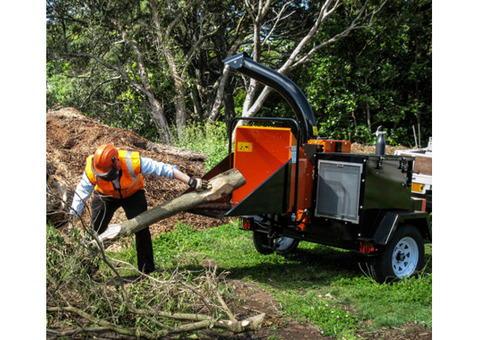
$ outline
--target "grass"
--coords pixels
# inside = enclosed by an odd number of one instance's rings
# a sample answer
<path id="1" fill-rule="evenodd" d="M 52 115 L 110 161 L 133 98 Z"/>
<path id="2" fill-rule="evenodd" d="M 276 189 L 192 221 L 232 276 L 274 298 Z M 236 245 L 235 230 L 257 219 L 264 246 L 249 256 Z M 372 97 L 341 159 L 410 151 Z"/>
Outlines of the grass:
<path id="1" fill-rule="evenodd" d="M 427 265 L 423 273 L 418 277 L 390 284 L 378 284 L 362 272 L 358 264 L 364 260 L 360 256 L 350 252 L 302 241 L 296 253 L 288 256 L 281 256 L 276 254 L 261 255 L 254 249 L 251 233 L 240 230 L 238 224 L 228 224 L 218 227 L 197 232 L 187 225 L 179 224 L 173 232 L 162 234 L 154 239 L 154 249 L 157 268 L 168 270 L 178 267 L 191 270 L 199 270 L 203 260 L 212 259 L 218 264 L 220 270 L 229 271 L 228 278 L 252 281 L 270 292 L 282 306 L 282 313 L 299 321 L 310 322 L 318 326 L 325 334 L 340 338 L 353 339 L 356 331 L 372 331 L 379 330 L 383 327 L 400 327 L 408 323 L 416 323 L 428 327 L 432 327 L 432 287 L 431 264 L 431 245 L 426 245 L 426 257 Z M 119 255 L 134 262 L 134 250 L 130 249 Z"/>

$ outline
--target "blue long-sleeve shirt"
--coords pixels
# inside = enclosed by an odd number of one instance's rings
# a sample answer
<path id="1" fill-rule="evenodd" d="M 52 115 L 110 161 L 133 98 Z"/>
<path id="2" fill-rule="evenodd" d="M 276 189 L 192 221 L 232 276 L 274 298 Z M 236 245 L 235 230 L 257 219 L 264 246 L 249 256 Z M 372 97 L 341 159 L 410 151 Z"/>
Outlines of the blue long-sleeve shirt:
<path id="1" fill-rule="evenodd" d="M 89 198 L 93 192 L 95 185 L 91 183 L 87 176 L 85 172 L 84 172 L 81 180 L 77 187 L 74 195 L 72 204 L 70 208 L 70 212 L 78 216 L 81 216 L 83 210 L 86 202 Z M 165 163 L 156 161 L 149 158 L 144 157 L 140 157 L 141 163 L 141 173 L 144 175 L 153 175 L 157 177 L 161 177 L 162 176 L 171 179 L 173 178 L 173 170 L 179 167 Z"/>

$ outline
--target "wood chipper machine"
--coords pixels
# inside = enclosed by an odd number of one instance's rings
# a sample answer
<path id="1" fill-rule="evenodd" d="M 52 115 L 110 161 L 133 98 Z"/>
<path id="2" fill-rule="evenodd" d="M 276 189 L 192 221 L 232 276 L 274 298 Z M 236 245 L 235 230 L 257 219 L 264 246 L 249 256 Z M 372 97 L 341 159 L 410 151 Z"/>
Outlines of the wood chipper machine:
<path id="1" fill-rule="evenodd" d="M 203 177 L 208 179 L 231 168 L 237 168 L 246 179 L 246 184 L 220 200 L 199 207 L 191 212 L 214 217 L 237 216 L 243 219 L 243 229 L 252 231 L 254 247 L 262 254 L 278 253 L 287 254 L 295 251 L 300 241 L 313 242 L 355 251 L 365 255 L 370 272 L 378 282 L 411 276 L 421 269 L 424 263 L 424 242 L 431 242 L 431 226 L 428 213 L 422 210 L 422 201 L 411 197 L 412 173 L 414 158 L 406 156 L 391 156 L 383 154 L 351 154 L 349 141 L 324 139 L 316 136 L 316 121 L 311 107 L 303 93 L 293 81 L 281 74 L 251 59 L 245 54 L 238 54 L 222 61 L 237 71 L 275 89 L 289 104 L 296 118 L 235 118 L 231 124 L 230 132 L 235 131 L 234 140 L 229 143 L 230 154 Z M 236 124 L 241 120 L 249 125 Z"/>

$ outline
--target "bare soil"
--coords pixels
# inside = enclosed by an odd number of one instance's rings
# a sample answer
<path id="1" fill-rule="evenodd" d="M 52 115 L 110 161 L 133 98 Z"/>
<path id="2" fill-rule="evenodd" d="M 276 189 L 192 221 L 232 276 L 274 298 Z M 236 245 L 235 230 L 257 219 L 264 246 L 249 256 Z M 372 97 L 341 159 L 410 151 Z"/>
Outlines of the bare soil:
<path id="1" fill-rule="evenodd" d="M 110 143 L 120 148 L 139 152 L 142 156 L 178 166 L 180 170 L 191 176 L 201 176 L 204 172 L 204 161 L 208 156 L 192 151 L 153 143 L 131 131 L 109 127 L 93 119 L 87 117 L 74 108 L 64 108 L 56 111 L 48 111 L 46 119 L 46 140 L 47 178 L 54 179 L 63 185 L 74 189 L 79 182 L 84 170 L 86 157 L 94 152 L 99 145 Z M 239 335 L 235 334 L 218 333 L 212 330 L 206 336 L 211 339 L 335 339 L 323 336 L 321 329 L 311 324 L 298 322 L 281 315 L 279 304 L 271 295 L 254 284 L 238 280 L 228 282 L 233 288 L 236 304 L 233 308 L 239 318 L 263 312 L 267 314 L 265 324 L 259 331 Z M 186 185 L 178 181 L 164 178 L 146 178 L 145 183 L 147 201 L 149 208 L 153 207 L 178 196 L 187 189 Z M 215 227 L 227 223 L 228 219 L 219 220 L 186 213 L 182 213 L 150 226 L 152 236 L 172 230 L 180 220 L 198 230 Z M 385 329 L 379 332 L 361 332 L 357 336 L 367 339 L 392 339 L 396 340 L 417 339 L 432 339 L 432 330 L 412 324 L 399 328 Z M 351 153 L 375 153 L 375 147 L 352 143 Z M 120 209 L 114 216 L 112 223 L 119 223 L 126 219 L 124 212 Z M 107 250 L 111 251 L 120 250 L 122 246 L 118 241 Z M 89 209 L 88 201 L 83 214 L 83 220 L 88 221 Z M 393 154 L 396 148 L 387 145 L 386 154 Z"/>

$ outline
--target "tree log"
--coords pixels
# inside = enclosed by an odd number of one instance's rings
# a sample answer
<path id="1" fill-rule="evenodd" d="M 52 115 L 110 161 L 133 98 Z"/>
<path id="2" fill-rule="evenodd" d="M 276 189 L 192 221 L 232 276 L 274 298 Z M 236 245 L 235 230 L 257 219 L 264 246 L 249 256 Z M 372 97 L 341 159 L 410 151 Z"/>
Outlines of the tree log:
<path id="1" fill-rule="evenodd" d="M 128 233 L 135 233 L 147 227 L 152 224 L 181 212 L 192 209 L 206 202 L 214 201 L 227 195 L 242 186 L 246 183 L 245 179 L 241 173 L 236 169 L 230 169 L 210 179 L 212 185 L 211 189 L 201 192 L 191 192 L 180 196 L 155 207 L 140 214 L 134 218 L 118 224 L 112 224 L 98 237 L 101 242 L 109 242 L 113 241 L 119 237 Z"/>

